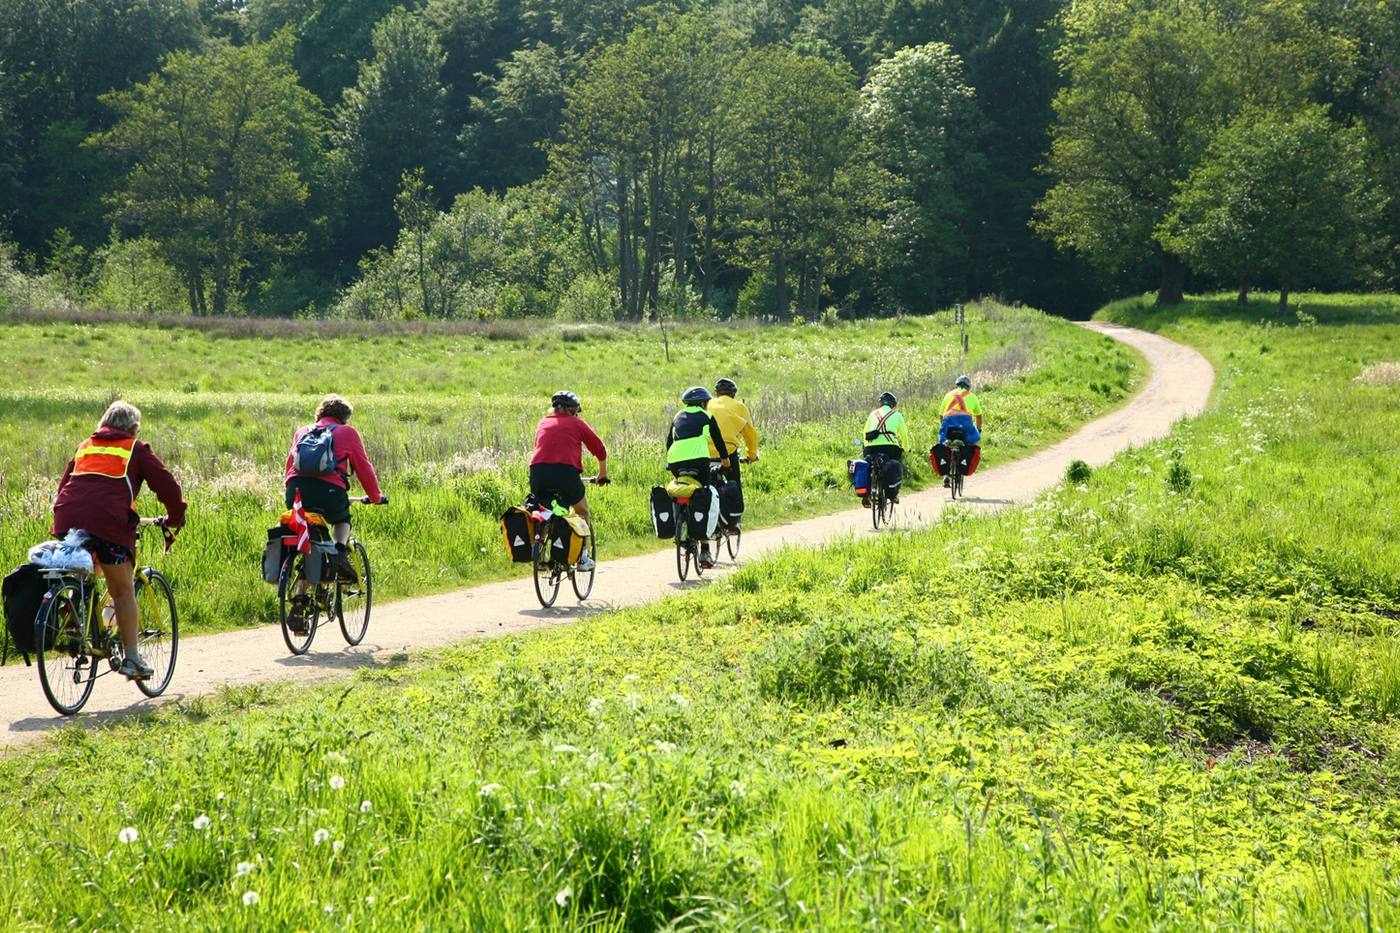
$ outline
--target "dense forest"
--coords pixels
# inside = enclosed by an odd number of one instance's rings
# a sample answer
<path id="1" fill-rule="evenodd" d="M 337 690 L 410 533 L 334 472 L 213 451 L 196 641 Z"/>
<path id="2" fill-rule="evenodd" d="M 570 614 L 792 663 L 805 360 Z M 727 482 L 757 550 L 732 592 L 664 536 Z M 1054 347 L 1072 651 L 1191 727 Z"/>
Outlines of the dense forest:
<path id="1" fill-rule="evenodd" d="M 711 0 L 643 5 L 624 0 L 0 0 L 0 307 L 73 303 L 135 312 L 412 318 L 478 318 L 550 315 L 579 320 L 701 316 L 805 317 L 889 314 L 987 294 L 1067 313 L 1091 307 L 1113 291 L 1153 289 L 1169 304 L 1189 288 L 1290 290 L 1327 287 L 1396 288 L 1400 274 L 1400 0 Z"/>

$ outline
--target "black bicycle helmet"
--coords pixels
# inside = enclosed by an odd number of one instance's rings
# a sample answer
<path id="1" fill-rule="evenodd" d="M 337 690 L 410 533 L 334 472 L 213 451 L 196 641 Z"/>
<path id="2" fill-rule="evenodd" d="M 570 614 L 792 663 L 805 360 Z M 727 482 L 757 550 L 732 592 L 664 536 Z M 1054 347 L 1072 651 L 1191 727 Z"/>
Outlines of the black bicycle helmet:
<path id="1" fill-rule="evenodd" d="M 879 400 L 880 404 L 893 408 L 897 406 L 897 398 L 893 393 L 885 392 L 881 394 Z"/>
<path id="2" fill-rule="evenodd" d="M 715 388 L 715 392 L 722 395 L 735 396 L 737 393 L 737 385 L 734 380 L 727 378 L 721 378 L 716 383 Z"/>
<path id="3" fill-rule="evenodd" d="M 972 385 L 971 377 L 965 374 L 959 376 L 954 384 L 959 388 L 971 389 Z"/>
<path id="4" fill-rule="evenodd" d="M 693 386 L 685 391 L 681 399 L 686 405 L 699 405 L 708 402 L 712 397 L 710 392 L 702 386 Z"/>
<path id="5" fill-rule="evenodd" d="M 576 413 L 581 411 L 581 402 L 578 395 L 574 392 L 570 390 L 561 390 L 552 395 L 551 404 L 555 409 L 572 411 Z"/>

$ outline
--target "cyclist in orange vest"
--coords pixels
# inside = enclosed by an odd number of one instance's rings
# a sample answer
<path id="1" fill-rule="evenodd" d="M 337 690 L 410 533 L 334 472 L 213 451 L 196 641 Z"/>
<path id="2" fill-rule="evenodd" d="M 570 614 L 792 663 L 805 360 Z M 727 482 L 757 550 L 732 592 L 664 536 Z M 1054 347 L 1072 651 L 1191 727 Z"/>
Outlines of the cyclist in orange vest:
<path id="1" fill-rule="evenodd" d="M 138 517 L 134 505 L 143 483 L 147 483 L 167 511 L 167 527 L 178 528 L 185 522 L 186 506 L 179 483 L 146 443 L 135 440 L 141 422 L 141 411 L 123 401 L 113 401 L 99 422 L 96 432 L 79 446 L 63 475 L 54 504 L 53 534 L 61 538 L 74 528 L 83 530 L 112 597 L 116 621 L 124 646 L 124 657 L 118 672 L 134 680 L 153 676 L 153 669 L 141 658 L 138 647 L 139 617 L 134 588 L 134 555 Z"/>
<path id="2" fill-rule="evenodd" d="M 946 460 L 946 442 L 949 428 L 960 428 L 963 433 L 963 442 L 971 449 L 969 473 L 973 472 L 980 457 L 979 443 L 983 420 L 983 410 L 979 399 L 971 391 L 972 383 L 969 375 L 960 375 L 955 382 L 955 387 L 945 395 L 940 408 L 941 418 L 937 445 L 934 456 L 941 456 Z M 949 486 L 949 479 L 944 476 L 944 487 Z"/>

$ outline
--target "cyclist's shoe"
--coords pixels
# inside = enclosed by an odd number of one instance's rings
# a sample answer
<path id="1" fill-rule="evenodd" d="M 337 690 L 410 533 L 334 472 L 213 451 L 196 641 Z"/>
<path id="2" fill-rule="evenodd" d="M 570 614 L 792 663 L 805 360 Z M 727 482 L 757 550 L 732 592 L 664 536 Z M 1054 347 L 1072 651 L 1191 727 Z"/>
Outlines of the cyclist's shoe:
<path id="1" fill-rule="evenodd" d="M 861 495 L 861 503 L 863 508 L 871 508 L 871 500 L 869 494 Z"/>
<path id="2" fill-rule="evenodd" d="M 943 488 L 947 489 L 951 487 L 951 482 L 950 477 L 944 475 L 942 483 Z"/>
<path id="3" fill-rule="evenodd" d="M 127 656 L 123 660 L 117 672 L 131 680 L 145 680 L 154 676 L 154 669 L 142 659 L 138 657 Z"/>
<path id="4" fill-rule="evenodd" d="M 303 594 L 293 598 L 288 616 L 287 623 L 289 630 L 295 634 L 304 635 L 308 633 L 309 628 L 306 616 L 309 606 L 309 599 L 307 595 Z"/>
<path id="5" fill-rule="evenodd" d="M 898 494 L 894 494 L 889 497 L 890 504 L 898 504 L 900 501 Z"/>
<path id="6" fill-rule="evenodd" d="M 703 548 L 698 560 L 699 566 L 703 569 L 712 569 L 715 565 L 715 561 L 708 547 Z"/>
<path id="7" fill-rule="evenodd" d="M 574 568 L 581 572 L 591 572 L 596 568 L 596 564 L 590 553 L 584 552 L 579 558 Z"/>
<path id="8" fill-rule="evenodd" d="M 349 549 L 346 545 L 336 544 L 337 551 L 334 563 L 339 581 L 353 584 L 358 582 L 358 575 L 351 561 Z"/>

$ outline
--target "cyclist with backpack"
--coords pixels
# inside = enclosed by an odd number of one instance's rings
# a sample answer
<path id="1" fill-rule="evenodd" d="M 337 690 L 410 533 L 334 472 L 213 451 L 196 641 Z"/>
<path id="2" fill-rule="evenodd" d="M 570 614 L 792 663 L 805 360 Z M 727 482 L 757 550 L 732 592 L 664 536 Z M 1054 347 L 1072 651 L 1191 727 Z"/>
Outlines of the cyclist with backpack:
<path id="1" fill-rule="evenodd" d="M 890 501 L 897 504 L 899 500 L 898 494 L 902 481 L 902 457 L 910 442 L 908 425 L 903 413 L 897 410 L 897 397 L 889 392 L 883 392 L 879 399 L 879 405 L 868 415 L 863 436 L 863 456 L 868 462 L 876 455 L 885 457 L 888 476 L 872 477 L 872 481 L 881 481 L 890 491 Z M 862 505 L 869 507 L 870 501 L 868 495 L 862 497 Z"/>
<path id="2" fill-rule="evenodd" d="M 666 467 L 674 477 L 690 476 L 703 485 L 708 483 L 712 449 L 723 468 L 728 469 L 731 464 L 728 448 L 718 422 L 707 410 L 713 396 L 702 386 L 694 386 L 685 391 L 681 400 L 684 407 L 674 418 L 666 438 Z M 714 566 L 707 539 L 702 545 L 700 564 L 707 569 Z"/>
<path id="3" fill-rule="evenodd" d="M 143 483 L 148 484 L 167 511 L 167 528 L 181 528 L 187 511 L 180 484 L 146 442 L 135 440 L 141 424 L 141 411 L 120 399 L 110 404 L 91 437 L 81 443 L 65 470 L 54 504 L 53 534 L 61 539 L 72 529 L 81 529 L 88 534 L 87 548 L 92 551 L 112 599 L 115 619 L 124 645 L 124 657 L 118 672 L 129 679 L 140 680 L 153 676 L 154 670 L 141 658 L 138 648 L 139 612 L 135 594 L 134 565 L 138 518 L 134 505 Z"/>
<path id="4" fill-rule="evenodd" d="M 705 408 L 718 425 L 726 446 L 732 455 L 723 476 L 735 493 L 734 502 L 726 504 L 727 519 L 734 527 L 738 527 L 738 517 L 743 511 L 743 501 L 739 451 L 741 447 L 747 451 L 747 463 L 758 462 L 758 434 L 749 409 L 745 403 L 737 399 L 737 384 L 731 378 L 721 378 L 715 384 L 715 396 Z M 711 459 L 719 459 L 719 452 L 711 442 L 710 453 Z"/>
<path id="5" fill-rule="evenodd" d="M 285 504 L 292 507 L 299 493 L 304 511 L 319 513 L 331 527 L 336 549 L 336 569 L 342 579 L 355 580 L 357 576 L 349 556 L 348 545 L 351 529 L 349 489 L 350 476 L 355 476 L 372 502 L 386 503 L 376 473 L 365 452 L 361 434 L 348 424 L 353 410 L 349 402 L 339 395 L 330 394 L 319 403 L 313 423 L 295 431 L 285 465 Z M 305 633 L 295 625 L 302 624 L 305 592 L 294 597 L 291 620 L 293 632 Z"/>
<path id="6" fill-rule="evenodd" d="M 530 492 L 547 507 L 549 497 L 557 495 L 591 527 L 591 517 L 582 476 L 582 451 L 585 447 L 598 461 L 597 485 L 608 485 L 606 447 L 591 426 L 581 417 L 581 400 L 575 392 L 562 389 L 551 397 L 552 411 L 541 419 L 537 426 L 534 451 L 529 464 Z M 594 566 L 592 557 L 585 549 L 576 565 L 578 570 L 588 573 Z"/>

